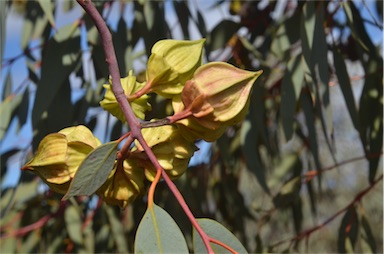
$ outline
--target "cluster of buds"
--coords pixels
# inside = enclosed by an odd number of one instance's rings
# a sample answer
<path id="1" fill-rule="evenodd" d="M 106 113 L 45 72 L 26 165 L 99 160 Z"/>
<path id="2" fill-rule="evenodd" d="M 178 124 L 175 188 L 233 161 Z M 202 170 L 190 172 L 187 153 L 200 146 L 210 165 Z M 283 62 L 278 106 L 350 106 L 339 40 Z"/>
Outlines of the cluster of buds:
<path id="1" fill-rule="evenodd" d="M 128 77 L 120 79 L 127 99 L 138 119 L 145 119 L 145 112 L 152 109 L 148 101 L 148 93 L 153 93 L 171 100 L 174 114 L 162 122 L 169 124 L 153 127 L 144 128 L 141 133 L 160 164 L 171 178 L 175 179 L 185 172 L 190 160 L 197 148 L 195 144 L 196 140 L 203 139 L 210 142 L 218 139 L 228 126 L 241 122 L 247 113 L 252 86 L 263 71 L 254 72 L 242 70 L 230 64 L 219 62 L 214 62 L 202 65 L 203 48 L 205 39 L 193 41 L 161 40 L 153 46 L 148 62 L 145 82 L 139 83 L 130 71 Z M 22 168 L 34 171 L 55 191 L 62 193 L 66 193 L 70 182 L 82 161 L 92 150 L 101 145 L 97 138 L 84 125 L 65 129 L 57 133 L 48 135 L 41 141 L 36 156 Z M 143 192 L 145 179 L 153 181 L 156 174 L 156 170 L 139 142 L 135 141 L 126 158 L 116 161 L 106 181 L 96 192 L 106 203 L 119 206 L 123 208 Z M 122 112 L 111 89 L 111 79 L 108 84 L 104 85 L 106 92 L 104 98 L 100 103 L 103 108 L 123 122 L 126 121 Z"/>

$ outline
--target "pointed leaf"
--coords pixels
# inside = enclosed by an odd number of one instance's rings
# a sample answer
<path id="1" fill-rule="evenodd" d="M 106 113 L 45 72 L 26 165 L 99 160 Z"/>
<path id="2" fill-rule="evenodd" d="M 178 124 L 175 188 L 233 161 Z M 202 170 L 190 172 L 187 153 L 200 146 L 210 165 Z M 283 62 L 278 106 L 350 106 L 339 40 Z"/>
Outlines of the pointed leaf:
<path id="1" fill-rule="evenodd" d="M 281 119 L 285 136 L 287 140 L 290 140 L 292 137 L 294 129 L 294 118 L 297 105 L 297 101 L 299 100 L 301 90 L 304 85 L 304 69 L 302 65 L 301 55 L 298 55 L 290 60 L 287 65 L 287 69 L 282 82 L 281 100 L 280 109 L 281 115 Z"/>
<path id="2" fill-rule="evenodd" d="M 59 43 L 55 38 L 61 39 L 60 33 L 65 33 L 68 28 L 62 28 L 48 43 L 44 49 L 42 58 L 41 77 L 37 87 L 32 114 L 32 123 L 33 127 L 37 127 L 41 120 L 43 113 L 49 109 L 56 95 L 62 86 L 66 85 L 69 74 L 75 69 L 80 59 L 80 35 L 79 28 L 77 28 L 76 32 L 71 34 L 70 38 Z"/>
<path id="3" fill-rule="evenodd" d="M 338 243 L 338 250 L 340 253 L 344 253 L 348 251 L 353 251 L 354 246 L 357 240 L 358 231 L 359 223 L 359 219 L 356 210 L 354 206 L 351 206 L 347 211 L 343 217 L 341 224 L 339 228 Z"/>
<path id="4" fill-rule="evenodd" d="M 126 238 L 124 232 L 124 226 L 121 222 L 120 218 L 118 216 L 114 211 L 113 207 L 109 206 L 108 205 L 105 209 L 105 210 L 107 214 L 113 238 L 116 244 L 118 254 L 119 253 L 129 253 Z M 109 237 L 111 237 L 110 234 Z"/>
<path id="5" fill-rule="evenodd" d="M 83 245 L 82 225 L 82 221 L 80 212 L 78 207 L 74 206 L 70 206 L 65 209 L 64 216 L 65 221 L 67 230 L 70 238 L 73 242 L 79 245 Z"/>
<path id="6" fill-rule="evenodd" d="M 55 28 L 55 24 L 53 14 L 53 8 L 51 0 L 38 0 L 39 3 L 44 12 L 47 17 L 49 21 L 53 28 L 54 26 Z"/>
<path id="7" fill-rule="evenodd" d="M 209 219 L 197 219 L 199 224 L 208 236 L 217 240 L 223 243 L 228 246 L 234 250 L 238 253 L 248 253 L 247 251 L 237 238 L 226 228 L 222 225 L 216 221 Z M 201 238 L 196 229 L 193 229 L 193 244 L 195 253 L 207 253 L 206 248 Z M 211 247 L 215 253 L 232 253 L 225 248 L 217 244 L 211 243 Z"/>
<path id="8" fill-rule="evenodd" d="M 115 162 L 118 143 L 117 141 L 113 141 L 98 147 L 89 154 L 84 160 L 79 167 L 71 183 L 68 191 L 63 198 L 64 201 L 69 198 L 74 196 L 87 195 L 87 196 L 92 195 L 95 191 L 99 189 L 103 183 L 107 180 L 109 174 L 113 168 Z"/>
<path id="9" fill-rule="evenodd" d="M 143 217 L 136 232 L 134 252 L 137 253 L 189 253 L 188 248 L 181 230 L 173 219 L 167 212 L 157 205 L 153 204 L 152 207 L 149 207 Z"/>
<path id="10" fill-rule="evenodd" d="M 7 130 L 11 120 L 13 112 L 14 112 L 21 102 L 22 100 L 22 95 L 9 95 L 0 105 L 0 114 L 1 118 L 0 125 L 0 140 L 2 139 Z"/>
<path id="11" fill-rule="evenodd" d="M 365 215 L 362 215 L 361 218 L 361 224 L 362 228 L 361 233 L 361 240 L 367 245 L 367 250 L 363 252 L 365 252 L 376 253 L 377 251 L 375 238 L 370 226 L 368 219 Z"/>
<path id="12" fill-rule="evenodd" d="M 345 62 L 338 48 L 334 47 L 333 50 L 333 54 L 335 70 L 339 83 L 341 89 L 344 96 L 344 99 L 346 103 L 351 119 L 355 128 L 355 129 L 359 130 L 358 117 L 358 115 L 352 90 L 349 76 L 347 70 Z"/>

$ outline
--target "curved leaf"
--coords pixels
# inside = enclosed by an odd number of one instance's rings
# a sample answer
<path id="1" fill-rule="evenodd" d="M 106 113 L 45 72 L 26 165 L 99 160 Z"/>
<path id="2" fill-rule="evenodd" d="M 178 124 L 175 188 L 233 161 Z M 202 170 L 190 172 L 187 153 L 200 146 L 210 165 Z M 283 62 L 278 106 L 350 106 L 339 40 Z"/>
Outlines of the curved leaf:
<path id="1" fill-rule="evenodd" d="M 238 253 L 248 253 L 247 251 L 237 238 L 226 228 L 222 225 L 216 221 L 209 219 L 197 219 L 198 223 L 208 236 L 222 242 L 226 245 L 230 247 Z M 193 244 L 195 253 L 207 253 L 206 248 L 198 232 L 194 228 L 193 233 Z M 215 253 L 232 253 L 223 247 L 213 243 L 211 243 L 211 247 Z"/>
<path id="2" fill-rule="evenodd" d="M 137 230 L 135 239 L 134 250 L 135 253 L 189 253 L 188 248 L 181 230 L 173 219 L 167 212 L 157 205 L 153 204 L 151 208 L 149 206 L 141 221 Z"/>
<path id="3" fill-rule="evenodd" d="M 92 195 L 95 191 L 99 189 L 102 184 L 107 180 L 109 174 L 113 168 L 115 162 L 118 143 L 117 141 L 113 141 L 100 146 L 91 152 L 84 160 L 79 167 L 70 185 L 69 189 L 63 199 L 64 200 L 74 196 L 87 195 L 87 196 Z"/>

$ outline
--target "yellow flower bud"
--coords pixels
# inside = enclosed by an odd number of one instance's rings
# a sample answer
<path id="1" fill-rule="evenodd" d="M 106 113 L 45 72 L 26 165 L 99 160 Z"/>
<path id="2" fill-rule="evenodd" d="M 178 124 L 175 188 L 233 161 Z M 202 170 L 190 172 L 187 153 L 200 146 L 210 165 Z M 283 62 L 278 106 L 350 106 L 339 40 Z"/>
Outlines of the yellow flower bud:
<path id="1" fill-rule="evenodd" d="M 183 133 L 175 126 L 171 125 L 162 126 L 153 128 L 146 128 L 142 130 L 143 137 L 151 148 L 157 159 L 160 164 L 169 175 L 170 177 L 175 178 L 183 174 L 187 168 L 190 159 L 197 149 L 193 141 L 188 141 L 183 137 Z M 136 141 L 136 146 L 132 151 L 131 158 L 136 161 L 139 165 L 145 169 L 145 177 L 152 182 L 156 174 L 156 170 L 143 151 L 143 149 L 140 144 Z"/>
<path id="2" fill-rule="evenodd" d="M 232 65 L 221 62 L 213 62 L 204 65 L 197 69 L 192 80 L 187 81 L 181 95 L 185 108 L 189 108 L 198 122 L 208 128 L 216 128 L 217 123 L 229 125 L 237 123 L 243 119 L 248 109 L 248 103 L 251 89 L 257 78 L 261 75 L 262 71 L 253 72 L 242 70 Z"/>
<path id="3" fill-rule="evenodd" d="M 103 85 L 106 90 L 104 98 L 100 103 L 102 107 L 120 120 L 120 121 L 125 122 L 126 120 L 122 111 L 113 93 L 112 88 L 112 81 L 110 78 L 109 83 L 111 84 L 105 84 Z M 133 111 L 138 118 L 143 119 L 145 118 L 145 112 L 151 110 L 151 105 L 147 101 L 149 97 L 148 95 L 144 95 L 139 98 L 129 101 Z M 136 81 L 136 77 L 132 75 L 132 71 L 130 71 L 128 76 L 124 78 L 120 79 L 124 92 L 127 98 L 131 95 L 145 86 L 145 83 L 140 83 Z"/>
<path id="4" fill-rule="evenodd" d="M 150 86 L 146 92 L 154 92 L 164 97 L 169 98 L 181 93 L 185 82 L 192 77 L 194 72 L 202 64 L 202 55 L 205 39 L 193 41 L 171 40 L 163 40 L 159 41 L 153 46 L 147 66 L 147 81 Z"/>
<path id="5" fill-rule="evenodd" d="M 115 164 L 114 168 L 111 172 L 107 180 L 100 188 L 96 193 L 109 205 L 117 205 L 123 209 L 130 203 L 138 196 L 144 192 L 144 178 L 143 169 L 138 167 L 132 160 L 124 160 L 122 167 L 117 167 L 117 164 Z"/>
<path id="6" fill-rule="evenodd" d="M 66 128 L 57 133 L 47 135 L 39 144 L 35 157 L 26 164 L 22 169 L 32 171 L 41 177 L 44 182 L 53 190 L 58 193 L 65 194 L 73 177 L 82 161 L 92 150 L 101 145 L 101 143 L 86 126 L 78 126 Z"/>

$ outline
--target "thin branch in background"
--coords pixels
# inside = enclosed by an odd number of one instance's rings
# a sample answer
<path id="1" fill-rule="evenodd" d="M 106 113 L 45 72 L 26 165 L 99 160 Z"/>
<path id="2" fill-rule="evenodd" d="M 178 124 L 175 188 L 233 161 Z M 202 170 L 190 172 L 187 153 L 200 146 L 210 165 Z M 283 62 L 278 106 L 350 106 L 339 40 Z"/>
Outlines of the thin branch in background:
<path id="1" fill-rule="evenodd" d="M 345 212 L 351 207 L 357 203 L 361 201 L 361 199 L 375 187 L 377 183 L 378 183 L 383 180 L 383 175 L 381 175 L 365 189 L 358 193 L 352 201 L 346 206 L 337 212 L 322 223 L 316 226 L 301 232 L 295 236 L 291 238 L 283 240 L 271 245 L 270 247 L 275 247 L 280 245 L 284 243 L 290 242 L 292 244 L 293 242 L 302 240 L 303 238 L 307 238 L 313 233 L 318 230 L 322 228 L 331 222 L 341 214 Z"/>
<path id="2" fill-rule="evenodd" d="M 367 20 L 365 21 L 368 22 L 376 26 L 381 30 L 383 30 L 383 25 L 376 20 L 372 12 L 368 7 L 366 1 L 367 0 L 364 0 L 362 1 L 364 6 L 367 10 L 373 21 Z"/>

